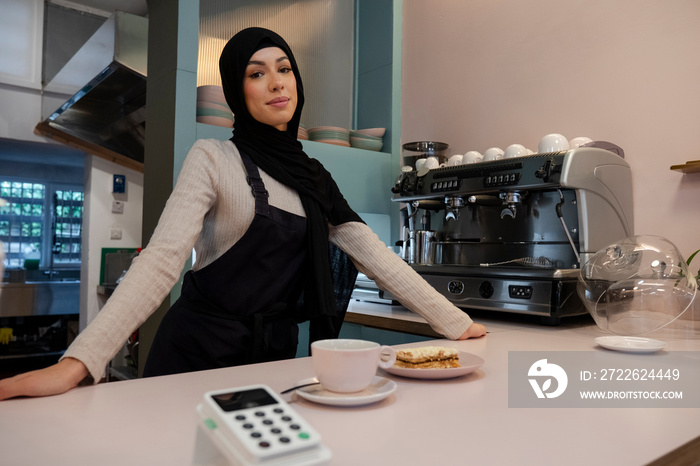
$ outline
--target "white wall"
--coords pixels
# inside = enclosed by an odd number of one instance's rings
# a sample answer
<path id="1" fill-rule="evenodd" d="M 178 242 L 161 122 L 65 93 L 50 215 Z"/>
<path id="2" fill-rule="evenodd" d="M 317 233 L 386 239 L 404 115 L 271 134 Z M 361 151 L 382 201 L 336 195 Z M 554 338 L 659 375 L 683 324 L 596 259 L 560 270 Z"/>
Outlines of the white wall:
<path id="1" fill-rule="evenodd" d="M 83 245 L 83 264 L 81 270 L 80 328 L 81 330 L 95 317 L 106 301 L 106 296 L 97 294 L 97 288 L 101 283 L 101 248 L 135 248 L 142 247 L 141 238 L 143 196 L 143 173 L 120 166 L 99 157 L 89 157 L 86 166 L 85 200 L 83 223 L 84 234 Z M 112 193 L 113 174 L 121 174 L 126 176 L 126 188 L 123 194 Z M 112 213 L 112 203 L 115 199 L 124 203 L 123 213 Z M 111 239 L 111 230 L 114 228 L 121 230 L 122 239 Z"/>
<path id="2" fill-rule="evenodd" d="M 665 2 L 654 0 L 444 0 L 438 1 L 404 0 L 403 33 L 402 141 L 435 140 L 450 143 L 452 154 L 520 143 L 535 150 L 541 136 L 555 131 L 569 137 L 584 136 L 620 144 L 633 171 L 636 234 L 662 235 L 677 245 L 686 258 L 700 246 L 700 174 L 685 175 L 668 169 L 672 165 L 700 159 L 697 143 L 700 119 L 700 3 L 696 0 L 676 0 Z"/>
<path id="3" fill-rule="evenodd" d="M 9 86 L 0 84 L 0 137 L 37 142 L 47 142 L 47 139 L 33 134 L 34 127 L 40 121 L 42 104 L 40 91 L 21 87 Z"/>
<path id="4" fill-rule="evenodd" d="M 0 23 L 0 32 L 5 39 L 0 47 L 0 137 L 33 141 L 40 141 L 43 139 L 33 135 L 33 128 L 40 119 L 41 113 L 41 58 L 43 31 L 43 0 L 3 0 L 3 19 Z"/>

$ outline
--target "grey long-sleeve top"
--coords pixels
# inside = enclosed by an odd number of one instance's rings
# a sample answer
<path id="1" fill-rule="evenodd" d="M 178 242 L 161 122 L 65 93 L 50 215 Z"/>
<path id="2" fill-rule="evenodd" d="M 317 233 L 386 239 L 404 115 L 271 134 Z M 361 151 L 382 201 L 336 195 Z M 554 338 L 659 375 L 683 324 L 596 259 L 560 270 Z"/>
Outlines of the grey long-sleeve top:
<path id="1" fill-rule="evenodd" d="M 78 359 L 85 364 L 95 382 L 100 380 L 107 364 L 119 350 L 131 333 L 143 323 L 159 306 L 178 280 L 185 263 L 194 247 L 197 257 L 192 269 L 198 270 L 211 263 L 232 247 L 245 233 L 254 218 L 254 201 L 238 151 L 231 141 L 198 140 L 188 153 L 175 186 L 148 245 L 134 261 L 127 274 L 94 320 L 78 336 L 63 356 Z M 473 322 L 469 317 L 436 291 L 383 243 L 365 224 L 350 222 L 330 227 L 330 240 L 349 255 L 359 270 L 375 281 L 381 288 L 391 292 L 403 305 L 425 317 L 434 330 L 452 340 L 460 337 Z M 301 216 L 305 216 L 298 193 L 260 170 L 271 205 Z"/>

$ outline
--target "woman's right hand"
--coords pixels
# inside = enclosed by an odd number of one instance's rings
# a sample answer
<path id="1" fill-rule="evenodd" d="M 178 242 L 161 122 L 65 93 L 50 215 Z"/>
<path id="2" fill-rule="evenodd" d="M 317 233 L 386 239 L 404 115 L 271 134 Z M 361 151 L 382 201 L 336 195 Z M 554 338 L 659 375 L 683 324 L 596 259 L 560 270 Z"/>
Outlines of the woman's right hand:
<path id="1" fill-rule="evenodd" d="M 485 326 L 481 324 L 473 323 L 457 340 L 462 340 L 479 337 L 485 335 L 487 332 Z"/>
<path id="2" fill-rule="evenodd" d="M 72 358 L 65 358 L 56 364 L 43 369 L 36 370 L 5 379 L 0 380 L 0 400 L 22 396 L 36 397 L 54 395 L 63 393 L 77 386 L 88 374 L 86 366 L 79 360 Z"/>

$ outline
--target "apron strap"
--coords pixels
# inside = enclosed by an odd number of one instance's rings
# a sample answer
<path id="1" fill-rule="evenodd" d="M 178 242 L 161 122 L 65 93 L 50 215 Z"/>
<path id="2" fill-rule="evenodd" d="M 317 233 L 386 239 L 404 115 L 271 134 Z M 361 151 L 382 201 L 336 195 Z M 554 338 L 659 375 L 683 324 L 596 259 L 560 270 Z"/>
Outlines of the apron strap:
<path id="1" fill-rule="evenodd" d="M 247 183 L 251 186 L 253 195 L 255 199 L 255 213 L 268 216 L 270 210 L 268 200 L 269 194 L 264 185 L 257 166 L 253 162 L 248 155 L 243 152 L 240 152 L 241 158 L 247 173 Z"/>

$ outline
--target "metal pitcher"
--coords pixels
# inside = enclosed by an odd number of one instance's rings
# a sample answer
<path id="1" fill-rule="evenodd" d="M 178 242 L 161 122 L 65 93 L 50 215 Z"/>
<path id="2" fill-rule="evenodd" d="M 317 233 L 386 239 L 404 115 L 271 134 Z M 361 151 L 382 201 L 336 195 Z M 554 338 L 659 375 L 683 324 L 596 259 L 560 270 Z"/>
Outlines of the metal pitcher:
<path id="1" fill-rule="evenodd" d="M 437 231 L 429 230 L 419 230 L 411 232 L 409 243 L 409 263 L 416 264 L 434 264 L 436 255 Z"/>

